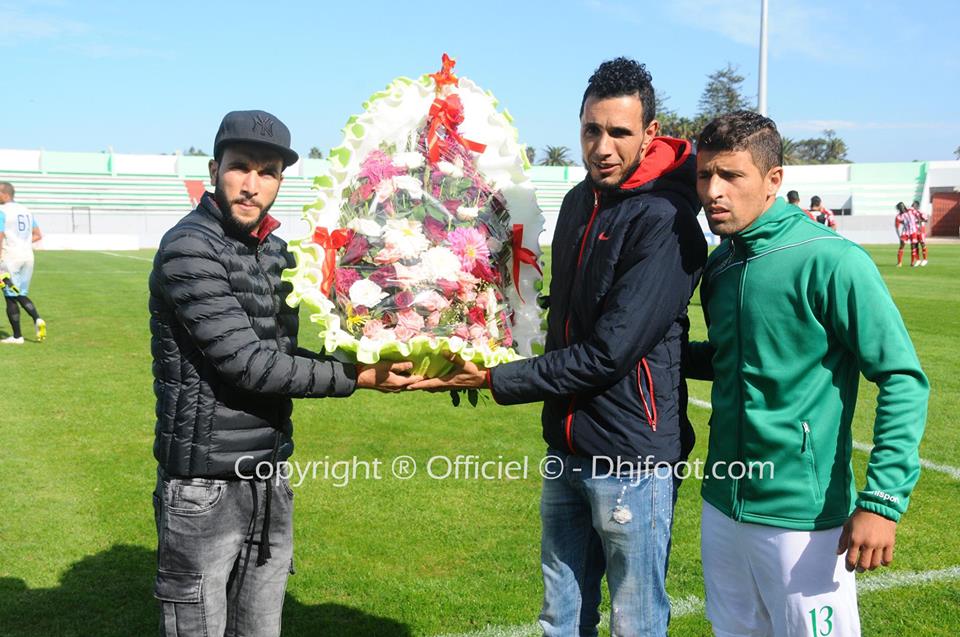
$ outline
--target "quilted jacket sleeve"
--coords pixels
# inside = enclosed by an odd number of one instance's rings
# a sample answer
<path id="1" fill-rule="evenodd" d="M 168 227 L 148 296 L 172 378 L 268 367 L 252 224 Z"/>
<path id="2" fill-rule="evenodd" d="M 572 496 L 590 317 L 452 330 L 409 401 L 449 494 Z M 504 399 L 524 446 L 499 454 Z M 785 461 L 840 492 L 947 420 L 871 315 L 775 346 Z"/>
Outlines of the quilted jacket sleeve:
<path id="1" fill-rule="evenodd" d="M 207 360 L 224 380 L 245 391 L 289 397 L 340 397 L 350 395 L 356 388 L 356 367 L 333 361 L 321 361 L 284 353 L 267 345 L 256 334 L 245 311 L 232 291 L 226 270 L 214 245 L 200 232 L 185 231 L 168 237 L 158 256 L 155 273 L 178 320 Z"/>

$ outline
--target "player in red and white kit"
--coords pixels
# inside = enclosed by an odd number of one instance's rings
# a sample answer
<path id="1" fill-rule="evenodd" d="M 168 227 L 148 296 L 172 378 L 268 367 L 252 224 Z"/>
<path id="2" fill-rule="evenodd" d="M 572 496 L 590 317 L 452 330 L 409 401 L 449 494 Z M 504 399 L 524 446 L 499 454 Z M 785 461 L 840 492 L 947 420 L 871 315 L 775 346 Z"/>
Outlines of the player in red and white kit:
<path id="1" fill-rule="evenodd" d="M 927 249 L 925 241 L 925 236 L 926 226 L 929 221 L 929 214 L 925 213 L 920 210 L 920 201 L 914 200 L 912 205 L 908 210 L 915 216 L 917 223 L 918 243 L 923 256 L 919 261 L 919 266 L 926 266 L 928 262 L 927 259 Z"/>
<path id="2" fill-rule="evenodd" d="M 822 199 L 818 196 L 812 196 L 811 201 L 810 210 L 805 212 L 814 220 L 834 230 L 838 229 L 834 213 L 828 208 L 822 205 Z"/>
<path id="3" fill-rule="evenodd" d="M 902 263 L 903 251 L 905 243 L 909 241 L 911 245 L 911 267 L 916 267 L 920 260 L 918 254 L 918 244 L 919 234 L 918 230 L 917 217 L 907 208 L 903 202 L 898 202 L 896 206 L 898 213 L 895 219 L 895 227 L 900 240 L 898 255 L 897 267 L 902 267 Z"/>

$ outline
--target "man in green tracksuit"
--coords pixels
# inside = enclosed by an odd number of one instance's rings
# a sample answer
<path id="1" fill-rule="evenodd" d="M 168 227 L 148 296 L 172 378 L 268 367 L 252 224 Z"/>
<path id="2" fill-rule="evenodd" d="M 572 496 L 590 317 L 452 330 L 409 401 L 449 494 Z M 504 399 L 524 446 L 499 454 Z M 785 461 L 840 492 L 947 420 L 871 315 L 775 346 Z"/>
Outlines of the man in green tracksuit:
<path id="1" fill-rule="evenodd" d="M 783 175 L 780 137 L 771 119 L 741 110 L 714 120 L 701 132 L 698 145 L 698 190 L 711 230 L 725 239 L 707 261 L 701 285 L 702 306 L 708 329 L 708 342 L 691 344 L 684 359 L 687 376 L 713 380 L 708 460 L 703 488 L 702 553 L 709 617 L 716 635 L 839 636 L 860 635 L 853 570 L 872 569 L 892 561 L 896 527 L 919 475 L 918 447 L 924 427 L 929 386 L 900 315 L 873 261 L 859 246 L 792 209 L 776 195 Z M 864 490 L 856 492 L 851 461 L 851 426 L 861 373 L 879 387 L 873 442 Z"/>

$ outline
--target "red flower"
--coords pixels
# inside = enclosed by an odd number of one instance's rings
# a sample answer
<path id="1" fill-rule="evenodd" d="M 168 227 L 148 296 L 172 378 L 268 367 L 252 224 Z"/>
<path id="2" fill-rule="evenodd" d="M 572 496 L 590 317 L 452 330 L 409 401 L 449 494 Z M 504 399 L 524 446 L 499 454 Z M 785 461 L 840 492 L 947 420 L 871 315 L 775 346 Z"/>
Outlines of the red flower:
<path id="1" fill-rule="evenodd" d="M 485 260 L 477 260 L 475 263 L 471 273 L 478 278 L 491 283 L 497 283 L 499 278 L 499 273 L 490 267 L 490 266 Z"/>
<path id="2" fill-rule="evenodd" d="M 369 250 L 370 245 L 367 239 L 362 235 L 351 230 L 351 237 L 348 241 L 345 251 L 340 261 L 341 265 L 350 265 L 358 263 Z"/>
<path id="3" fill-rule="evenodd" d="M 414 299 L 414 295 L 409 291 L 404 291 L 397 293 L 394 297 L 394 302 L 397 308 L 409 308 L 413 303 Z"/>
<path id="4" fill-rule="evenodd" d="M 396 287 L 398 283 L 396 271 L 393 265 L 388 265 L 375 270 L 368 278 L 369 280 L 374 282 L 382 288 Z"/>
<path id="5" fill-rule="evenodd" d="M 485 313 L 480 307 L 474 306 L 469 309 L 467 318 L 469 323 L 484 326 L 486 325 Z"/>
<path id="6" fill-rule="evenodd" d="M 352 284 L 361 278 L 360 274 L 354 268 L 337 268 L 335 272 L 335 288 L 337 296 L 345 298 L 349 297 L 349 290 Z"/>
<path id="7" fill-rule="evenodd" d="M 447 237 L 447 233 L 445 224 L 431 216 L 428 215 L 423 222 L 423 227 L 424 233 L 429 240 L 437 244 L 442 243 Z"/>

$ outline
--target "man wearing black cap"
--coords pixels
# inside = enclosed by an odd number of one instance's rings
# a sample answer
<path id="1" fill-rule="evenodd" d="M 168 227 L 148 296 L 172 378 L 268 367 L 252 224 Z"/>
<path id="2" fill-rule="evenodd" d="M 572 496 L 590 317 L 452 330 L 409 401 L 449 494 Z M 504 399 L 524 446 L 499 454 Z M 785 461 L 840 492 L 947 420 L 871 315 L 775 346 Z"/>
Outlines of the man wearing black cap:
<path id="1" fill-rule="evenodd" d="M 154 454 L 158 462 L 158 481 L 153 497 L 158 536 L 158 570 L 154 593 L 161 602 L 161 636 L 278 635 L 287 576 L 292 570 L 292 492 L 284 471 L 292 451 L 292 397 L 346 397 L 359 387 L 395 392 L 418 379 L 406 376 L 410 363 L 355 366 L 326 359 L 297 347 L 298 313 L 284 302 L 291 289 L 280 277 L 282 270 L 296 265 L 282 240 L 271 234 L 280 225 L 268 212 L 277 195 L 285 168 L 299 159 L 290 146 L 290 131 L 279 119 L 264 111 L 236 111 L 226 114 L 215 139 L 214 157 L 209 166 L 214 195 L 205 194 L 197 207 L 165 234 L 155 257 L 149 285 L 156 420 Z"/>

